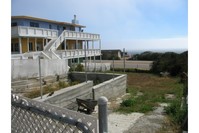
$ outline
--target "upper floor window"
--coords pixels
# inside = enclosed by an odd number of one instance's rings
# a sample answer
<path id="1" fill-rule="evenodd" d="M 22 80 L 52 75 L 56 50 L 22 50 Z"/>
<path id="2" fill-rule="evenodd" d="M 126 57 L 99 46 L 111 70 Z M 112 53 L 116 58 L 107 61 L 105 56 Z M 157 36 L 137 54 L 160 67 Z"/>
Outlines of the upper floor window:
<path id="1" fill-rule="evenodd" d="M 11 25 L 11 27 L 16 26 L 17 26 L 17 22 L 12 22 Z"/>
<path id="2" fill-rule="evenodd" d="M 39 23 L 34 22 L 30 22 L 30 27 L 39 27 Z"/>
<path id="3" fill-rule="evenodd" d="M 70 29 L 71 31 L 75 31 L 75 27 L 71 26 Z"/>
<path id="4" fill-rule="evenodd" d="M 57 30 L 60 30 L 60 28 L 57 24 Z"/>
<path id="5" fill-rule="evenodd" d="M 49 29 L 52 29 L 52 25 L 50 23 L 49 25 Z"/>

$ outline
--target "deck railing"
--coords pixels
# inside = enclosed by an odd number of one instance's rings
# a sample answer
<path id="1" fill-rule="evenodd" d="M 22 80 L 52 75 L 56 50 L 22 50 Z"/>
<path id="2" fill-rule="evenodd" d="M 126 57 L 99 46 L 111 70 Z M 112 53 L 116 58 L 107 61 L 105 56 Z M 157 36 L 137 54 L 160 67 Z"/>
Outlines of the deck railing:
<path id="1" fill-rule="evenodd" d="M 37 56 L 42 56 L 47 59 L 64 59 L 62 58 L 66 59 L 77 58 L 84 57 L 85 55 L 85 50 L 83 49 L 75 49 L 71 50 L 64 50 L 48 51 L 43 51 L 31 52 L 27 52 L 23 54 L 12 54 L 11 59 L 36 59 L 39 57 Z M 86 54 L 87 58 L 89 56 L 97 56 L 101 55 L 101 50 L 99 49 L 89 49 L 87 51 L 86 49 Z"/>
<path id="2" fill-rule="evenodd" d="M 68 59 L 75 58 L 84 57 L 85 55 L 85 50 L 83 49 L 76 49 L 72 50 L 58 50 L 54 52 L 62 58 L 66 58 Z M 99 56 L 101 53 L 100 49 L 90 49 L 86 50 L 86 54 L 87 58 L 89 56 Z"/>
<path id="3" fill-rule="evenodd" d="M 57 30 L 42 28 L 31 27 L 23 26 L 16 26 L 11 28 L 11 33 L 12 37 L 24 36 L 25 37 L 44 37 L 57 38 L 58 36 L 58 32 Z"/>

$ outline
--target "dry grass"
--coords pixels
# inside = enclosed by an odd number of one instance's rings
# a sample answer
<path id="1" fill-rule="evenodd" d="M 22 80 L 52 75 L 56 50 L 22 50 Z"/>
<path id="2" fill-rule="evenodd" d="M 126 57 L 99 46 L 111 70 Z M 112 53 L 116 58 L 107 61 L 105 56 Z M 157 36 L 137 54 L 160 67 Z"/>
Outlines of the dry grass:
<path id="1" fill-rule="evenodd" d="M 127 83 L 127 92 L 131 94 L 130 98 L 129 98 L 125 101 L 124 99 L 122 106 L 117 110 L 128 113 L 133 112 L 141 112 L 146 113 L 153 110 L 154 107 L 157 106 L 158 103 L 163 102 L 169 102 L 169 100 L 167 99 L 165 99 L 165 94 L 173 94 L 178 98 L 180 98 L 182 94 L 182 89 L 183 85 L 179 83 L 179 79 L 178 78 L 164 77 L 159 77 L 159 76 L 147 73 L 126 73 L 128 74 Z M 138 92 L 142 92 L 144 94 L 143 95 L 138 97 L 136 96 Z"/>

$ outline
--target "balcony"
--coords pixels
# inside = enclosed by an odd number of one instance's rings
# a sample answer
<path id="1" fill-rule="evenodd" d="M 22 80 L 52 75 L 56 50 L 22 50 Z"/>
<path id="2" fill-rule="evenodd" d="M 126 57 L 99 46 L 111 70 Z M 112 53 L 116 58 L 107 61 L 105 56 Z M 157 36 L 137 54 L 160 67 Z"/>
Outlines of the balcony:
<path id="1" fill-rule="evenodd" d="M 85 57 L 85 50 L 83 49 L 75 49 L 71 50 L 58 50 L 54 52 L 61 58 L 64 59 L 64 58 L 68 59 L 77 58 Z M 101 55 L 100 49 L 90 49 L 86 50 L 86 56 L 88 57 L 93 56 L 97 56 Z"/>
<path id="2" fill-rule="evenodd" d="M 56 30 L 41 28 L 32 27 L 22 26 L 16 26 L 11 28 L 11 36 L 13 37 L 17 37 L 21 36 L 26 37 L 45 37 L 54 38 L 58 38 L 59 34 L 58 36 L 58 31 Z M 75 39 L 82 40 L 98 40 L 100 39 L 100 35 L 98 34 L 88 33 L 82 32 L 68 31 L 64 30 L 66 31 L 63 31 L 63 37 L 67 39 L 77 40 Z"/>
<path id="3" fill-rule="evenodd" d="M 33 52 L 29 52 L 22 54 L 12 54 L 12 58 L 10 59 L 37 59 L 39 55 L 40 56 L 43 56 L 43 58 L 48 59 L 65 59 L 80 58 L 85 57 L 85 50 L 83 49 L 74 49 L 70 50 L 59 50 L 52 52 L 54 51 L 41 51 Z M 86 55 L 87 57 L 94 56 L 100 56 L 101 54 L 101 53 L 100 49 L 87 49 L 86 51 Z"/>
<path id="4" fill-rule="evenodd" d="M 71 39 L 86 40 L 100 40 L 100 35 L 98 34 L 89 33 L 81 32 L 68 31 L 64 31 L 64 37 L 67 39 Z"/>
<path id="5" fill-rule="evenodd" d="M 56 30 L 41 28 L 30 27 L 22 26 L 14 26 L 16 27 L 12 27 L 11 30 L 11 36 L 14 37 L 20 37 L 18 36 L 27 37 L 42 37 L 57 38 L 58 36 L 58 31 Z"/>

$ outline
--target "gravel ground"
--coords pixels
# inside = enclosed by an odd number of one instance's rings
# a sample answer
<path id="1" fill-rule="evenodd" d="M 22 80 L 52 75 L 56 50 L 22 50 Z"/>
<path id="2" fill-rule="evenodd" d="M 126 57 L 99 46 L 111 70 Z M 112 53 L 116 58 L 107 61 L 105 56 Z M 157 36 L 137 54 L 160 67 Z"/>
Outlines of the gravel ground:
<path id="1" fill-rule="evenodd" d="M 114 112 L 111 111 L 111 105 L 114 105 L 113 109 L 115 106 L 119 106 L 120 102 L 122 101 L 121 98 L 117 98 L 115 101 L 111 101 L 108 105 L 109 105 L 108 125 L 108 129 L 109 133 L 155 133 L 161 131 L 161 130 L 167 121 L 167 119 L 165 115 L 164 107 L 169 105 L 165 103 L 160 103 L 159 106 L 154 109 L 155 110 L 147 114 L 140 113 L 122 114 Z M 172 133 L 172 131 L 168 131 L 171 133 Z"/>
<path id="2" fill-rule="evenodd" d="M 135 124 L 138 119 L 144 115 L 143 113 L 132 113 L 127 115 L 115 113 L 111 113 L 108 117 L 108 127 L 109 133 L 121 133 L 128 129 Z"/>

